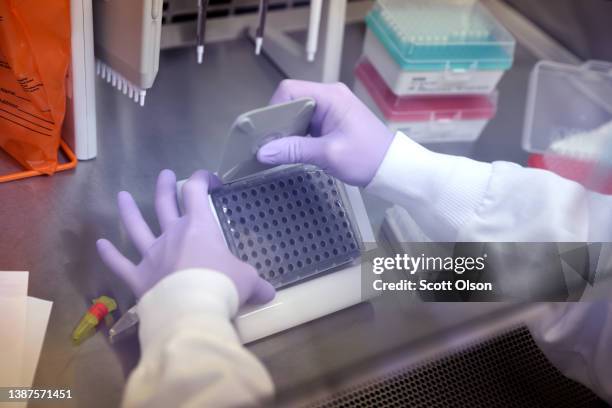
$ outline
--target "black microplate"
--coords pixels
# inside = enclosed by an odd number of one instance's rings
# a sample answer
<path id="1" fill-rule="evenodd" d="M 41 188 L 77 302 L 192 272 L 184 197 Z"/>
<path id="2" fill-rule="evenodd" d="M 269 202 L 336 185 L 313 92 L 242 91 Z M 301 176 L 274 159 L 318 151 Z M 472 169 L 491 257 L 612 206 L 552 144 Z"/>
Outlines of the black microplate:
<path id="1" fill-rule="evenodd" d="M 342 185 L 335 179 L 319 169 L 295 167 L 250 178 L 225 185 L 211 193 L 211 198 L 230 249 L 237 257 L 255 267 L 260 275 L 278 288 L 293 284 L 357 259 L 361 253 L 361 244 L 359 235 L 355 233 Z"/>

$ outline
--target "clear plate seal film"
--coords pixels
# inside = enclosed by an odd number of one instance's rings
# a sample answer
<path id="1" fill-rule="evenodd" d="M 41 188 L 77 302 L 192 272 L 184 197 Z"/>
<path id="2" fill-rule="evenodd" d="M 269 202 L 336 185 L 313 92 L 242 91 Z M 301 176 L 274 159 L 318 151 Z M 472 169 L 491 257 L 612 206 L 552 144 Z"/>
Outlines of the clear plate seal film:
<path id="1" fill-rule="evenodd" d="M 210 195 L 230 250 L 238 257 L 256 268 L 260 275 L 278 289 L 352 262 L 360 257 L 362 245 L 359 233 L 355 230 L 351 212 L 342 184 L 321 170 L 307 167 L 295 167 L 264 174 L 222 186 Z"/>

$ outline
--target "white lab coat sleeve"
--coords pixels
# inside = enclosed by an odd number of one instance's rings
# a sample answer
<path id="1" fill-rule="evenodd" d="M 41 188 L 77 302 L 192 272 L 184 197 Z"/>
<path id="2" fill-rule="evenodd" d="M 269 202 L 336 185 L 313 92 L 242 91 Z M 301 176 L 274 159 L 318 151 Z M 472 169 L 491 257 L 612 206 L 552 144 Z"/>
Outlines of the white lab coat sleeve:
<path id="1" fill-rule="evenodd" d="M 263 365 L 242 345 L 230 320 L 238 310 L 238 294 L 234 285 L 228 277 L 218 272 L 204 269 L 188 269 L 171 274 L 158 283 L 142 297 L 137 306 L 140 321 L 139 336 L 141 347 L 141 359 L 128 381 L 123 400 L 123 407 L 220 407 L 265 406 L 273 394 L 274 388 L 270 377 Z"/>
<path id="2" fill-rule="evenodd" d="M 543 170 L 526 168 L 507 162 L 482 163 L 470 159 L 431 152 L 398 131 L 376 175 L 366 190 L 405 208 L 429 237 L 434 241 L 519 242 L 612 242 L 612 197 L 588 191 L 578 184 Z M 530 325 L 531 332 L 543 351 L 564 374 L 588 386 L 601 397 L 612 403 L 612 302 L 553 304 L 541 320 Z"/>
<path id="3" fill-rule="evenodd" d="M 434 241 L 523 242 L 611 242 L 612 236 L 612 197 L 585 190 L 581 185 L 544 170 L 527 168 L 508 162 L 483 163 L 466 158 L 432 152 L 398 132 L 374 178 L 365 190 L 405 208 L 429 237 Z"/>

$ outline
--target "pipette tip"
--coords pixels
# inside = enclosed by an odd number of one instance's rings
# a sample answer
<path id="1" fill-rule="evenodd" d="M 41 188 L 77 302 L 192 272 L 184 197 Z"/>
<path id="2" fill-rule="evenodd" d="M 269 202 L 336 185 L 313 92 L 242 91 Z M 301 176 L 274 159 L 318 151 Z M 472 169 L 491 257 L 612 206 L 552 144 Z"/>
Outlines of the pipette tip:
<path id="1" fill-rule="evenodd" d="M 204 45 L 198 45 L 196 48 L 197 58 L 197 62 L 198 64 L 202 64 L 203 63 L 204 51 Z"/>
<path id="2" fill-rule="evenodd" d="M 104 80 L 109 83 L 119 91 L 126 95 L 136 103 L 142 106 L 144 106 L 146 91 L 133 84 L 127 79 L 100 60 L 96 60 L 96 73 Z"/>
<path id="3" fill-rule="evenodd" d="M 261 37 L 256 37 L 255 42 L 255 53 L 256 55 L 260 55 L 263 43 L 263 38 Z"/>
<path id="4" fill-rule="evenodd" d="M 307 61 L 309 62 L 313 62 L 315 59 L 315 52 L 308 52 L 307 55 Z"/>

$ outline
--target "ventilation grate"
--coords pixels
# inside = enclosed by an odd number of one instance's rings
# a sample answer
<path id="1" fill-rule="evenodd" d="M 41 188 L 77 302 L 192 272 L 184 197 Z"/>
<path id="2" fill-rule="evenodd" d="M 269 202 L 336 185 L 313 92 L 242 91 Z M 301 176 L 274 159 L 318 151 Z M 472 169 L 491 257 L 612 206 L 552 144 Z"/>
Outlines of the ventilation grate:
<path id="1" fill-rule="evenodd" d="M 212 200 L 229 247 L 236 256 L 255 267 L 260 275 L 278 288 L 295 283 L 352 261 L 360 257 L 361 247 L 360 240 L 354 229 L 342 187 L 336 180 L 320 170 L 307 170 L 301 166 L 225 185 L 211 194 Z"/>
<path id="2" fill-rule="evenodd" d="M 257 14 L 259 10 L 259 0 L 210 0 L 207 12 L 207 18 L 210 19 L 253 14 Z M 197 0 L 165 0 L 163 6 L 163 23 L 166 24 L 178 23 L 197 20 L 198 4 Z M 300 8 L 309 6 L 310 0 L 269 0 L 268 7 L 269 11 Z"/>
<path id="3" fill-rule="evenodd" d="M 210 0 L 207 12 L 207 18 L 209 19 L 256 14 L 259 12 L 259 0 Z M 163 7 L 163 13 L 162 24 L 171 24 L 197 20 L 197 0 L 164 0 Z M 269 0 L 268 5 L 268 10 L 273 11 L 297 9 L 310 6 L 310 0 Z M 364 0 L 347 0 L 350 2 Z"/>
<path id="4" fill-rule="evenodd" d="M 407 368 L 340 393 L 314 404 L 309 408 L 378 407 L 512 407 L 569 407 L 607 407 L 605 403 L 585 387 L 565 377 L 552 365 L 538 348 L 527 329 L 523 327 L 445 357 L 414 367 Z"/>

